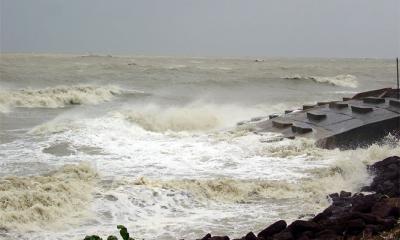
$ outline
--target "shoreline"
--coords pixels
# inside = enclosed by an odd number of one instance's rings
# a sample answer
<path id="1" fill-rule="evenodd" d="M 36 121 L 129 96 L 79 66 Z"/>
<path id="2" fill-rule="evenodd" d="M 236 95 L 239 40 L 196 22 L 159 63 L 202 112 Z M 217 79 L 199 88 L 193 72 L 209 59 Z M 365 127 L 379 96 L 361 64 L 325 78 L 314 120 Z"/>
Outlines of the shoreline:
<path id="1" fill-rule="evenodd" d="M 296 220 L 289 225 L 284 220 L 280 220 L 267 227 L 256 235 L 255 233 L 251 232 L 241 238 L 232 238 L 238 240 L 312 240 L 310 239 L 327 240 L 351 239 L 358 240 L 375 240 L 379 239 L 392 240 L 396 240 L 400 239 L 400 157 L 396 156 L 392 156 L 368 166 L 368 171 L 374 175 L 372 183 L 368 186 L 361 188 L 361 192 L 355 193 L 343 191 L 339 193 L 333 193 L 327 196 L 332 202 L 330 206 L 310 220 Z M 199 239 L 204 240 L 227 240 L 232 239 L 227 236 L 212 236 L 210 233 Z M 371 194 L 364 194 L 366 192 Z"/>
<path id="2" fill-rule="evenodd" d="M 203 237 L 197 238 L 197 240 L 305 240 L 400 240 L 400 157 L 396 156 L 391 156 L 371 165 L 367 166 L 369 172 L 374 175 L 373 180 L 369 186 L 362 187 L 359 192 L 354 193 L 343 191 L 339 193 L 333 193 L 328 195 L 331 205 L 324 210 L 308 220 L 296 220 L 288 225 L 285 220 L 280 220 L 270 225 L 256 234 L 250 231 L 244 236 L 240 238 L 231 238 L 228 236 L 212 236 L 210 232 Z M 129 236 L 129 231 L 122 225 L 117 225 L 123 240 L 135 240 Z M 98 235 L 88 235 L 83 240 L 103 240 Z M 110 235 L 106 240 L 117 240 L 117 237 Z"/>

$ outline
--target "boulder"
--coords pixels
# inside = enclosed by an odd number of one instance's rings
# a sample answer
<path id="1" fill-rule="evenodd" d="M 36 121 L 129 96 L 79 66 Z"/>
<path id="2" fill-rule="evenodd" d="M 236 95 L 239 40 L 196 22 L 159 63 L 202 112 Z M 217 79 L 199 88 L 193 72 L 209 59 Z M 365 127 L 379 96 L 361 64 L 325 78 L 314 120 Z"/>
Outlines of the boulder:
<path id="1" fill-rule="evenodd" d="M 381 198 L 381 195 L 377 194 L 370 194 L 372 195 L 367 195 L 363 196 L 359 195 L 360 196 L 353 197 L 352 202 L 352 212 L 363 212 L 367 213 L 371 211 L 371 209 L 376 202 Z"/>
<path id="2" fill-rule="evenodd" d="M 324 229 L 326 230 L 323 230 L 315 234 L 315 239 L 333 240 L 339 239 L 338 238 L 339 236 L 337 235 L 335 231 L 328 229 Z"/>
<path id="3" fill-rule="evenodd" d="M 209 240 L 211 238 L 211 234 L 209 233 L 207 234 L 202 238 L 200 239 L 203 240 Z"/>
<path id="4" fill-rule="evenodd" d="M 266 239 L 267 238 L 282 231 L 286 228 L 287 224 L 284 220 L 281 220 L 274 223 L 263 230 L 256 236 L 261 237 L 262 237 Z"/>
<path id="5" fill-rule="evenodd" d="M 287 231 L 282 231 L 282 232 L 275 234 L 272 239 L 275 240 L 293 240 L 295 239 L 292 234 L 291 232 Z"/>
<path id="6" fill-rule="evenodd" d="M 355 219 L 347 221 L 346 224 L 347 226 L 346 235 L 348 234 L 352 235 L 356 235 L 360 233 L 364 230 L 365 226 L 366 226 L 364 221 L 362 219 L 358 218 L 359 219 Z"/>
<path id="7" fill-rule="evenodd" d="M 253 232 L 249 232 L 244 238 L 244 240 L 257 240 L 257 238 Z"/>
<path id="8" fill-rule="evenodd" d="M 316 223 L 311 221 L 297 220 L 295 221 L 286 228 L 294 235 L 292 236 L 298 237 L 303 233 L 307 231 L 316 232 L 320 230 L 322 230 L 321 229 L 320 225 Z"/>
<path id="9" fill-rule="evenodd" d="M 371 213 L 376 216 L 383 218 L 388 217 L 396 217 L 396 218 L 400 217 L 400 198 L 386 198 L 374 204 L 371 210 Z"/>
<path id="10" fill-rule="evenodd" d="M 210 240 L 227 240 L 231 239 L 227 236 L 214 236 L 210 238 L 208 239 Z"/>
<path id="11" fill-rule="evenodd" d="M 346 198 L 351 197 L 351 192 L 341 191 L 339 196 L 341 197 L 339 198 Z"/>

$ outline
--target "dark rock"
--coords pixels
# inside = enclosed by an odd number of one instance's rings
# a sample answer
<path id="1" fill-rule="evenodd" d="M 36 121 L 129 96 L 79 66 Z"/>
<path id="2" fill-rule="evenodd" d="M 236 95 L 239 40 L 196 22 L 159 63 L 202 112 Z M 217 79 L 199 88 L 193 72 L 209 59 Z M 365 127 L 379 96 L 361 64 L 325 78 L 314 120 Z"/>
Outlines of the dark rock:
<path id="1" fill-rule="evenodd" d="M 362 187 L 360 191 L 363 192 L 369 192 L 373 191 L 371 187 L 369 186 L 366 186 Z"/>
<path id="2" fill-rule="evenodd" d="M 352 202 L 353 208 L 352 206 L 352 211 L 355 212 L 364 212 L 366 213 L 371 211 L 371 209 L 376 202 L 381 198 L 381 196 L 376 194 L 372 194 L 370 195 L 353 197 Z"/>
<path id="3" fill-rule="evenodd" d="M 287 231 L 283 231 L 279 233 L 278 233 L 273 236 L 273 240 L 293 240 L 294 238 L 291 232 Z"/>
<path id="4" fill-rule="evenodd" d="M 347 227 L 350 229 L 360 229 L 365 228 L 365 224 L 364 220 L 360 219 L 354 219 L 352 220 L 351 220 L 347 222 L 346 223 Z"/>
<path id="5" fill-rule="evenodd" d="M 308 231 L 315 232 L 320 230 L 320 225 L 316 223 L 311 221 L 297 220 L 293 222 L 293 223 L 289 225 L 287 229 L 295 236 L 297 237 L 301 235 L 304 232 Z"/>
<path id="6" fill-rule="evenodd" d="M 396 156 L 391 156 L 393 157 L 389 157 L 381 161 L 377 162 L 370 167 L 371 169 L 380 170 L 384 169 L 385 167 L 390 165 L 392 164 L 399 165 L 400 163 L 400 157 Z"/>
<path id="7" fill-rule="evenodd" d="M 328 229 L 321 231 L 315 234 L 315 239 L 331 240 L 335 240 L 339 238 L 339 237 L 336 233 L 335 231 Z"/>
<path id="8" fill-rule="evenodd" d="M 249 232 L 244 238 L 246 240 L 257 240 L 257 238 L 253 232 Z"/>
<path id="9" fill-rule="evenodd" d="M 227 236 L 214 236 L 210 238 L 208 239 L 210 240 L 227 240 L 231 239 Z"/>
<path id="10" fill-rule="evenodd" d="M 367 225 L 366 226 L 364 230 L 364 233 L 366 236 L 371 235 L 373 235 L 379 232 L 381 228 L 382 227 L 380 227 L 376 225 L 369 224 Z"/>
<path id="11" fill-rule="evenodd" d="M 346 233 L 352 235 L 356 235 L 362 232 L 365 227 L 366 226 L 364 221 L 361 219 L 354 219 L 346 222 L 347 228 L 347 229 Z"/>
<path id="12" fill-rule="evenodd" d="M 327 230 L 331 230 L 337 234 L 338 235 L 342 235 L 344 231 L 345 233 L 346 227 L 347 226 L 343 223 L 339 223 L 335 222 L 331 223 L 332 222 L 326 222 L 328 223 L 324 225 Z"/>
<path id="13" fill-rule="evenodd" d="M 331 210 L 333 210 L 333 206 L 331 206 L 327 208 L 322 212 L 316 215 L 312 220 L 312 221 L 317 223 L 323 220 L 325 220 L 332 215 L 333 211 Z"/>
<path id="14" fill-rule="evenodd" d="M 266 238 L 271 236 L 282 231 L 286 228 L 287 224 L 284 220 L 281 220 L 274 223 L 263 230 L 260 233 L 256 236 Z"/>
<path id="15" fill-rule="evenodd" d="M 302 233 L 301 236 L 305 236 L 309 238 L 313 238 L 314 237 L 314 233 L 311 231 L 306 231 Z"/>
<path id="16" fill-rule="evenodd" d="M 298 238 L 295 240 L 309 240 L 311 239 L 307 236 L 303 235 Z"/>
<path id="17" fill-rule="evenodd" d="M 382 199 L 380 202 L 375 203 L 371 210 L 371 213 L 377 216 L 384 218 L 390 216 L 398 218 L 400 214 L 399 212 L 400 208 L 400 198 L 390 198 L 386 199 Z"/>
<path id="18" fill-rule="evenodd" d="M 372 214 L 362 213 L 356 212 L 350 213 L 351 219 L 362 219 L 365 223 L 370 224 L 374 224 L 379 223 L 379 217 L 376 216 Z"/>
<path id="19" fill-rule="evenodd" d="M 384 194 L 390 197 L 400 197 L 400 157 L 394 156 L 385 159 L 372 165 L 369 169 L 373 171 L 376 175 L 373 180 L 370 186 L 370 190 L 374 191 L 378 193 Z"/>
<path id="20" fill-rule="evenodd" d="M 205 235 L 201 240 L 207 240 L 211 238 L 211 234 L 209 233 Z"/>
<path id="21" fill-rule="evenodd" d="M 306 236 L 300 236 L 300 237 L 296 239 L 298 240 L 310 240 L 310 238 Z"/>
<path id="22" fill-rule="evenodd" d="M 327 195 L 332 199 L 336 199 L 340 197 L 338 193 L 334 193 Z"/>
<path id="23" fill-rule="evenodd" d="M 351 197 L 351 192 L 341 191 L 340 194 L 340 198 L 346 198 Z"/>
<path id="24" fill-rule="evenodd" d="M 397 220 L 393 218 L 388 218 L 390 219 L 383 219 L 379 222 L 381 223 L 380 225 L 382 226 L 383 230 L 388 230 L 392 228 L 396 225 L 397 221 Z"/>

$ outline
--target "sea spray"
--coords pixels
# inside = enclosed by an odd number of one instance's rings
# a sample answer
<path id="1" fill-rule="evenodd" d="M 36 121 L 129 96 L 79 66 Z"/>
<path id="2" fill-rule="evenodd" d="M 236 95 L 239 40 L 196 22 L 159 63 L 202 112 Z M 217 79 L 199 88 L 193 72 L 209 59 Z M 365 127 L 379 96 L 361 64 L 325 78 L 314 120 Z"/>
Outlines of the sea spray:
<path id="1" fill-rule="evenodd" d="M 133 105 L 128 108 L 122 109 L 114 113 L 113 117 L 122 118 L 148 131 L 157 132 L 163 132 L 172 131 L 176 132 L 187 131 L 203 131 L 216 130 L 222 128 L 226 128 L 234 126 L 239 121 L 248 116 L 261 115 L 265 114 L 266 109 L 261 109 L 261 107 L 247 107 L 231 104 L 217 104 L 207 103 L 200 101 L 195 101 L 195 102 L 181 106 L 164 106 L 153 104 L 149 104 L 142 106 Z"/>

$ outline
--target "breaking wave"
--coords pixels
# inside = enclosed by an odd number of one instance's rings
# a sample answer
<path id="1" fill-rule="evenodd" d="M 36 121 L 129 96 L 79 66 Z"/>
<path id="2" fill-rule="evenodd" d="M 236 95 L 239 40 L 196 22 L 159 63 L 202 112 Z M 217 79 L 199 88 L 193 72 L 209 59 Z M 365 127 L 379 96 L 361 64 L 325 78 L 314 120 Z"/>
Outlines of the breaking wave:
<path id="1" fill-rule="evenodd" d="M 51 88 L 39 89 L 25 89 L 4 91 L 6 90 L 0 90 L 0 111 L 5 112 L 9 111 L 9 108 L 16 107 L 21 107 L 34 108 L 38 107 L 49 108 L 61 108 L 69 105 L 86 104 L 96 104 L 107 101 L 110 101 L 114 96 L 122 94 L 123 92 L 119 87 L 110 85 L 106 86 L 77 85 L 75 86 L 60 86 Z"/>
<path id="2" fill-rule="evenodd" d="M 283 77 L 283 79 L 294 80 L 305 80 L 312 81 L 316 83 L 329 84 L 334 86 L 338 86 L 351 88 L 355 88 L 358 86 L 358 82 L 356 76 L 347 74 L 349 75 L 339 75 L 331 77 L 315 76 L 305 76 L 297 75 L 285 77 Z"/>
<path id="3" fill-rule="evenodd" d="M 0 180 L 0 228 L 12 228 L 33 230 L 39 227 L 39 229 L 51 225 L 57 225 L 58 220 L 67 218 L 78 217 L 84 213 L 85 205 L 90 199 L 91 191 L 96 174 L 88 165 L 82 163 L 78 165 L 65 165 L 60 169 L 50 174 L 41 176 L 19 177 L 6 177 Z"/>
<path id="4" fill-rule="evenodd" d="M 130 109 L 128 109 L 114 113 L 114 116 L 123 118 L 128 121 L 136 124 L 147 131 L 160 132 L 172 131 L 176 132 L 185 131 L 201 131 L 212 130 L 223 127 L 233 126 L 238 122 L 250 116 L 263 114 L 261 109 L 247 108 L 234 105 L 221 105 L 198 103 L 194 103 L 184 106 L 173 106 L 165 107 L 158 105 L 150 104 L 146 106 L 134 106 Z"/>

